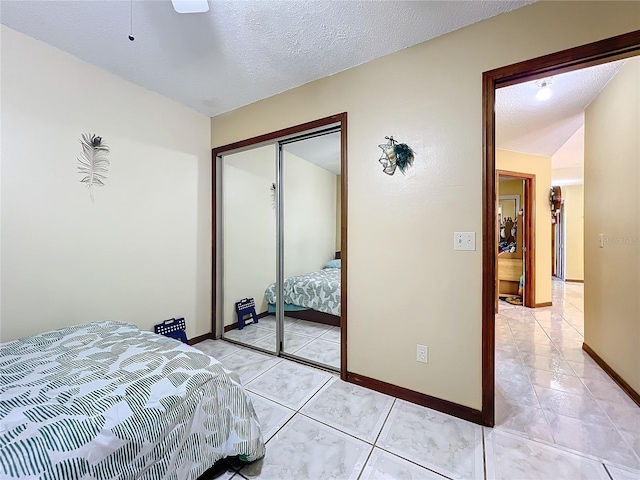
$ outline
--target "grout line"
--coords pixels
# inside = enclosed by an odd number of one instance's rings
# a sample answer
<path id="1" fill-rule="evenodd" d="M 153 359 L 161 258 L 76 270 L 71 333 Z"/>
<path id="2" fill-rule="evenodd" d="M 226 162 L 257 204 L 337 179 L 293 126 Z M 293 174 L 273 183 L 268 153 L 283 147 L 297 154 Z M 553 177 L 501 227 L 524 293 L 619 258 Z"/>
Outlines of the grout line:
<path id="1" fill-rule="evenodd" d="M 607 467 L 606 464 L 602 463 L 607 474 L 611 480 L 615 480 Z"/>
<path id="2" fill-rule="evenodd" d="M 611 419 L 606 410 L 600 403 L 598 399 L 594 397 L 594 399 L 599 407 L 603 409 L 611 425 L 602 425 L 598 423 L 590 422 L 583 422 L 580 418 L 572 417 L 558 413 L 548 411 L 551 414 L 561 417 L 565 417 L 573 420 L 578 421 L 582 424 L 592 425 L 596 427 L 608 428 L 613 427 L 614 431 L 618 434 L 623 442 L 630 450 L 640 460 L 634 449 L 627 441 L 622 434 L 616 423 Z M 552 446 L 561 450 L 591 459 L 602 463 L 610 461 L 603 457 L 566 446 L 557 442 L 551 429 L 552 438 L 553 438 Z M 538 442 L 547 445 L 546 440 L 531 438 L 530 440 Z M 542 409 L 543 414 L 550 426 L 550 422 L 547 416 L 547 410 Z M 518 434 L 518 432 L 508 431 L 512 433 Z"/>
<path id="3" fill-rule="evenodd" d="M 247 390 L 252 394 L 258 396 L 268 401 L 276 404 L 289 410 L 295 414 L 297 411 L 288 406 L 282 404 L 272 399 L 267 397 L 260 393 L 256 392 L 252 390 Z"/>
<path id="4" fill-rule="evenodd" d="M 398 397 L 393 397 L 393 401 L 389 410 L 376 437 L 373 443 L 374 446 L 376 446 L 381 434 L 392 411 L 396 404 L 397 398 Z"/>
<path id="5" fill-rule="evenodd" d="M 274 333 L 270 332 L 266 335 L 257 339 L 252 343 L 240 340 L 238 340 L 228 337 L 221 337 L 221 339 L 227 342 L 243 347 L 248 348 L 254 351 L 258 351 L 264 353 L 275 355 L 275 352 L 258 346 L 257 347 L 256 343 L 267 338 Z"/>
<path id="6" fill-rule="evenodd" d="M 308 404 L 316 395 L 320 394 L 320 391 L 324 388 L 331 379 L 323 385 L 309 400 L 302 406 L 298 412 L 299 414 L 333 429 L 350 436 L 356 439 L 374 447 L 381 433 L 394 405 L 397 398 L 392 396 L 393 401 L 387 413 L 378 433 L 373 441 L 366 440 L 357 436 L 358 435 L 348 432 L 344 431 L 337 427 L 326 423 L 322 420 L 314 417 L 304 412 L 302 412 L 302 408 Z M 339 379 L 336 381 L 340 381 Z"/>
<path id="7" fill-rule="evenodd" d="M 496 431 L 512 436 L 545 446 L 549 448 L 558 450 L 563 453 L 576 456 L 597 462 L 598 463 L 604 463 L 609 461 L 592 454 L 577 450 L 571 448 L 557 443 L 535 438 L 530 438 L 523 435 L 522 433 L 508 429 L 498 428 Z M 624 466 L 621 468 L 628 469 L 632 467 Z"/>
<path id="8" fill-rule="evenodd" d="M 483 456 L 482 454 L 483 464 L 483 478 L 486 479 L 488 478 L 487 471 L 487 454 L 485 442 L 485 427 L 481 425 L 482 443 L 482 448 Z"/>
<path id="9" fill-rule="evenodd" d="M 617 424 L 609 414 L 609 411 L 607 407 L 606 400 L 599 399 L 592 395 L 594 399 L 599 406 L 605 413 L 610 420 L 617 429 Z M 623 407 L 625 409 L 634 409 L 634 407 L 614 401 L 607 401 L 611 405 Z"/>
<path id="10" fill-rule="evenodd" d="M 303 403 L 297 411 L 299 413 L 301 413 L 301 409 L 305 406 L 312 400 L 315 398 L 315 397 L 325 385 L 334 378 L 331 374 L 330 377 L 324 382 L 322 384 L 316 391 L 308 400 Z M 321 369 L 316 369 L 319 370 Z M 326 373 L 328 372 L 323 372 Z"/>
<path id="11" fill-rule="evenodd" d="M 341 345 L 341 342 L 334 342 L 320 337 L 331 330 L 331 327 L 321 332 L 314 336 L 308 333 L 292 332 L 287 332 L 287 327 L 285 324 L 285 335 L 287 334 L 305 337 L 311 340 L 291 352 L 284 351 L 285 354 L 294 355 L 300 351 L 313 343 L 317 340 L 322 340 L 330 342 L 333 344 Z M 268 352 L 272 355 L 275 355 L 275 352 L 272 352 L 257 346 L 257 343 L 267 338 L 272 335 L 276 335 L 276 332 L 269 330 L 269 334 L 263 337 L 256 339 L 252 342 L 238 340 L 231 338 L 223 338 L 223 340 L 227 340 L 231 343 L 237 344 L 252 349 L 261 349 L 258 351 Z M 300 355 L 301 358 L 313 361 L 318 361 L 312 358 Z M 256 327 L 262 330 L 268 330 L 258 324 Z M 290 325 L 303 322 L 303 320 L 298 320 Z"/>
<path id="12" fill-rule="evenodd" d="M 236 350 L 226 354 L 222 356 L 214 355 L 215 352 L 208 352 L 194 346 L 194 347 L 202 353 L 211 357 L 217 360 L 222 364 L 221 359 L 225 358 L 235 353 L 241 349 L 237 347 L 236 346 Z M 199 343 L 202 344 L 210 340 L 205 340 L 205 341 Z M 224 342 L 228 344 L 233 344 L 230 342 Z M 211 340 L 212 341 L 217 341 L 215 340 Z"/>
<path id="13" fill-rule="evenodd" d="M 287 352 L 286 349 L 286 338 L 284 341 L 285 348 L 283 351 L 288 354 L 293 355 L 302 349 L 310 344 L 314 341 L 315 341 L 315 338 L 311 337 L 306 337 L 311 339 L 305 343 L 301 346 L 294 350 L 290 352 Z M 293 334 L 296 335 L 298 334 Z"/>
<path id="14" fill-rule="evenodd" d="M 322 383 L 308 400 L 307 400 L 297 409 L 287 405 L 285 405 L 275 400 L 253 390 L 251 388 L 248 384 L 252 382 L 272 369 L 276 366 L 288 360 L 288 359 L 280 357 L 274 357 L 279 359 L 280 361 L 265 371 L 248 382 L 242 387 L 244 388 L 252 393 L 260 396 L 266 399 L 297 413 L 310 401 L 314 398 L 317 393 L 330 381 L 335 377 L 330 373 L 324 370 L 300 363 L 291 361 L 293 365 L 311 368 L 315 370 L 329 375 L 329 378 Z"/>
<path id="15" fill-rule="evenodd" d="M 273 365 L 257 375 L 246 382 L 246 383 L 242 384 L 242 388 L 247 388 L 247 385 L 257 379 L 263 375 L 268 372 L 276 366 L 281 363 L 283 359 L 279 357 L 275 357 L 273 358 L 279 360 L 273 364 Z M 263 362 L 259 362 L 261 363 L 265 363 L 271 360 L 266 360 Z"/>
<path id="16" fill-rule="evenodd" d="M 320 387 L 299 409 L 295 410 L 272 399 L 258 393 L 250 390 L 251 393 L 261 397 L 287 409 L 295 413 L 286 422 L 274 433 L 269 441 L 274 438 L 279 431 L 293 418 L 297 415 L 299 415 L 316 422 L 369 445 L 373 448 L 377 440 L 395 403 L 396 398 L 392 396 L 393 400 L 391 407 L 387 413 L 384 421 L 375 441 L 373 442 L 365 440 L 352 433 L 346 432 L 319 419 L 302 412 L 302 409 L 318 395 L 322 392 L 320 391 L 334 378 L 328 378 Z"/>
<path id="17" fill-rule="evenodd" d="M 359 441 L 367 444 L 368 446 L 372 447 L 376 446 L 371 442 L 363 439 L 359 437 L 352 433 L 346 432 L 334 426 L 328 424 L 323 421 L 313 417 L 299 410 L 296 414 L 297 414 L 315 422 L 319 423 L 340 433 L 351 437 Z"/>
<path id="18" fill-rule="evenodd" d="M 531 407 L 534 408 L 538 408 L 542 410 L 542 405 L 539 398 L 532 381 L 529 369 L 525 364 L 523 358 L 523 352 L 520 351 L 520 349 L 515 342 L 515 336 L 514 338 L 514 342 L 518 356 L 520 360 L 521 365 L 526 373 L 527 379 L 536 399 L 538 407 Z M 551 434 L 551 429 L 547 419 L 543 413 L 543 417 Z M 534 322 L 538 323 L 534 316 Z M 509 325 L 510 329 L 511 327 L 510 323 Z"/>
<path id="19" fill-rule="evenodd" d="M 278 434 L 284 427 L 290 423 L 292 419 L 296 416 L 298 412 L 294 412 L 294 414 L 279 428 L 273 433 L 271 437 L 265 444 L 266 445 L 270 442 L 275 438 L 276 438 Z"/>
<path id="20" fill-rule="evenodd" d="M 274 332 L 270 332 L 270 334 L 266 336 L 256 340 L 252 343 L 246 342 L 224 337 L 221 339 L 231 344 L 236 345 L 240 348 L 243 348 L 247 351 L 257 351 L 264 354 L 270 355 L 275 358 L 288 359 L 288 357 L 286 357 L 275 355 L 275 351 L 270 351 L 256 345 L 256 343 L 263 340 L 269 336 L 274 334 Z M 320 338 L 321 337 L 311 337 L 305 334 L 291 333 L 292 334 L 312 339 L 311 340 L 297 349 L 293 352 L 282 351 L 282 353 L 293 356 L 298 352 Z M 309 364 L 303 362 L 306 360 L 317 362 L 315 359 L 303 356 L 299 356 L 299 358 L 294 360 L 301 364 L 309 366 Z M 334 371 L 332 365 L 327 365 L 327 369 L 333 373 Z M 239 352 L 234 352 L 228 356 L 232 355 Z M 336 342 L 331 342 L 332 344 L 336 344 Z M 316 366 L 312 366 L 315 368 L 320 368 Z M 249 381 L 253 381 L 256 377 Z"/>
<path id="21" fill-rule="evenodd" d="M 284 352 L 292 355 L 297 353 L 313 344 L 318 341 L 323 341 L 331 343 L 331 344 L 340 346 L 340 342 L 332 342 L 328 340 L 323 339 L 320 337 L 315 337 L 311 339 L 311 340 L 300 347 L 293 352 Z M 317 361 L 319 361 L 312 358 L 306 357 L 302 357 L 304 358 L 308 358 L 310 360 Z"/>
<path id="22" fill-rule="evenodd" d="M 444 479 L 450 480 L 451 478 L 433 469 L 433 467 L 428 467 L 396 453 L 390 451 L 385 448 L 376 445 L 374 448 L 377 448 L 389 454 L 402 459 L 417 466 L 427 470 L 440 476 Z"/>
<path id="23" fill-rule="evenodd" d="M 362 468 L 357 478 L 357 480 L 360 480 L 369 461 L 373 452 L 375 447 L 372 446 L 372 447 L 367 457 L 367 458 L 363 464 Z"/>

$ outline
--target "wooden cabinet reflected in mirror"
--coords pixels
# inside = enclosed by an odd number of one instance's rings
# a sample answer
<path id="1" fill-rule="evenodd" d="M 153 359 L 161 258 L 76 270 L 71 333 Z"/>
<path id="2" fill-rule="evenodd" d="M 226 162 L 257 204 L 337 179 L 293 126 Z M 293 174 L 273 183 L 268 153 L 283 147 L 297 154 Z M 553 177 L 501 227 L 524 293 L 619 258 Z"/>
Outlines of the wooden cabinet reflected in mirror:
<path id="1" fill-rule="evenodd" d="M 520 195 L 506 195 L 499 197 L 498 208 L 498 225 L 499 229 L 498 240 L 498 267 L 499 295 L 519 295 L 520 278 L 523 273 L 523 213 L 520 207 Z"/>

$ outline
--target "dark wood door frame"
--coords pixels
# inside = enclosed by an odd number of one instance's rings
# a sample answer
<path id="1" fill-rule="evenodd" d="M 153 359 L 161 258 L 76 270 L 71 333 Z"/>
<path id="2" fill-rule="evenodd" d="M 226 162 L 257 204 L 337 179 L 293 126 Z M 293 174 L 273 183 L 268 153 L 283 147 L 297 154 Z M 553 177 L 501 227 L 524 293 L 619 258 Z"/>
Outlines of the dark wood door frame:
<path id="1" fill-rule="evenodd" d="M 347 148 L 347 112 L 338 114 L 308 122 L 218 147 L 212 148 L 212 304 L 211 317 L 212 321 L 211 330 L 214 335 L 221 332 L 217 332 L 216 301 L 216 294 L 219 288 L 216 272 L 217 261 L 216 256 L 216 232 L 217 210 L 216 200 L 217 188 L 216 167 L 223 155 L 269 142 L 273 142 L 331 125 L 340 124 L 341 140 L 341 278 L 341 365 L 340 369 L 341 379 L 346 380 L 347 374 L 347 294 L 348 266 L 347 217 L 348 213 Z"/>
<path id="2" fill-rule="evenodd" d="M 495 394 L 494 390 L 495 374 L 495 316 L 494 312 L 495 296 L 495 258 L 497 254 L 497 245 L 495 241 L 496 218 L 495 213 L 496 192 L 495 157 L 495 89 L 504 87 L 621 59 L 637 55 L 640 51 L 640 30 L 580 46 L 496 69 L 483 73 L 482 86 L 483 182 L 482 205 L 483 217 L 482 228 L 483 234 L 482 315 L 482 423 L 487 426 L 494 426 Z"/>
<path id="3" fill-rule="evenodd" d="M 524 303 L 525 307 L 535 308 L 536 304 L 535 297 L 535 287 L 536 271 L 535 267 L 536 215 L 535 203 L 536 199 L 535 195 L 536 179 L 535 175 L 531 174 L 501 170 L 497 170 L 495 174 L 499 177 L 503 176 L 511 178 L 524 180 L 524 216 L 525 222 L 523 243 L 526 248 L 524 255 L 525 280 Z M 497 242 L 497 237 L 493 242 Z M 497 253 L 496 255 L 496 264 L 497 262 Z"/>

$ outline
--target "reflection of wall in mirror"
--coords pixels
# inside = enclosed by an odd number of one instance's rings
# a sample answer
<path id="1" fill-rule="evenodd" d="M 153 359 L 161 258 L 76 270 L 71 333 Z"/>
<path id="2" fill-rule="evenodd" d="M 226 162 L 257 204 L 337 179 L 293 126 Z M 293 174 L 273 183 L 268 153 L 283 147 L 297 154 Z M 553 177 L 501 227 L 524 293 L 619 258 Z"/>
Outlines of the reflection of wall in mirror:
<path id="1" fill-rule="evenodd" d="M 257 313 L 266 311 L 267 307 L 264 297 L 264 291 L 269 284 L 274 282 L 276 277 L 276 213 L 272 204 L 271 186 L 276 177 L 275 166 L 275 145 L 270 145 L 235 154 L 225 156 L 222 176 L 223 204 L 223 245 L 224 255 L 223 294 L 223 313 L 224 325 L 229 325 L 236 322 L 235 303 L 245 297 L 254 297 L 256 304 Z"/>
<path id="2" fill-rule="evenodd" d="M 335 250 L 337 221 L 336 222 L 337 202 L 336 188 L 337 184 L 336 175 L 285 150 L 284 162 L 285 187 L 284 218 L 285 264 L 285 277 L 321 270 L 326 262 L 333 258 Z"/>
<path id="3" fill-rule="evenodd" d="M 508 217 L 515 221 L 516 213 L 516 203 L 515 199 L 508 199 L 500 198 L 499 202 L 500 202 L 499 206 L 502 214 L 502 218 L 506 220 Z"/>
<path id="4" fill-rule="evenodd" d="M 523 199 L 524 191 L 523 180 L 517 179 L 500 179 L 498 186 L 499 203 L 503 204 L 503 220 L 509 217 L 515 220 L 517 216 L 516 207 L 516 203 L 513 197 L 518 197 L 519 208 L 521 209 L 523 205 Z M 508 199 L 504 199 L 500 197 L 511 197 Z"/>

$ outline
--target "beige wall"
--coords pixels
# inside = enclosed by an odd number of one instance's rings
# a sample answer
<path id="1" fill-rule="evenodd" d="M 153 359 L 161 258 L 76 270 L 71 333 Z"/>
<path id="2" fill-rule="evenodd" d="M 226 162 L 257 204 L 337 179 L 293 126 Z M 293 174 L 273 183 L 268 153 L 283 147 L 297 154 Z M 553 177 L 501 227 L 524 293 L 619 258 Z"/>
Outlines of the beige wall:
<path id="1" fill-rule="evenodd" d="M 565 226 L 565 280 L 584 280 L 584 185 L 569 185 L 562 187 L 562 197 L 564 201 L 563 210 Z"/>
<path id="2" fill-rule="evenodd" d="M 535 266 L 536 270 L 535 287 L 535 304 L 543 304 L 551 302 L 551 217 L 549 202 L 549 193 L 551 186 L 551 157 L 541 156 L 503 150 L 496 150 L 496 165 L 498 169 L 515 172 L 531 174 L 536 175 L 536 190 L 535 195 L 536 217 L 535 228 L 536 232 L 535 253 Z"/>
<path id="3" fill-rule="evenodd" d="M 1 30 L 2 160 L 1 199 L 1 341 L 75 324 L 105 320 L 127 321 L 146 329 L 169 317 L 186 316 L 188 337 L 210 332 L 211 249 L 210 119 L 168 99 L 137 86 L 34 39 L 3 26 Z M 82 133 L 98 134 L 111 149 L 109 173 L 104 187 L 95 189 L 93 204 L 75 165 L 82 148 L 78 142 Z"/>
<path id="4" fill-rule="evenodd" d="M 585 236 L 585 342 L 636 391 L 640 393 L 640 180 L 640 143 L 638 135 L 640 128 L 640 56 L 630 59 L 587 108 L 585 118 L 585 183 L 584 200 Z M 605 247 L 600 249 L 599 234 L 605 235 Z"/>
<path id="5" fill-rule="evenodd" d="M 520 196 L 520 205 L 522 209 L 523 203 L 523 181 L 518 179 L 500 179 L 498 187 L 498 195 L 516 195 Z"/>
<path id="6" fill-rule="evenodd" d="M 538 2 L 435 39 L 255 103 L 212 119 L 212 146 L 221 145 L 345 111 L 349 113 L 348 140 L 349 177 L 348 364 L 349 371 L 477 409 L 481 408 L 481 314 L 482 72 L 640 28 L 640 4 L 633 2 Z M 385 135 L 391 135 L 411 146 L 417 154 L 411 175 L 386 176 L 377 160 Z M 453 231 L 477 231 L 477 252 L 461 252 L 453 250 Z M 416 363 L 416 342 L 429 346 L 429 364 Z M 421 308 L 416 310 L 416 298 Z"/>
<path id="7" fill-rule="evenodd" d="M 270 188 L 276 177 L 275 166 L 275 145 L 269 145 L 239 153 L 223 156 L 222 184 L 223 196 L 224 285 L 223 316 L 225 325 L 236 323 L 235 302 L 247 297 L 255 298 L 257 313 L 268 311 L 268 305 L 264 297 L 265 289 L 276 280 L 276 215 Z M 285 277 L 320 270 L 334 255 L 336 220 L 336 175 L 290 153 L 284 148 L 284 229 Z"/>
<path id="8" fill-rule="evenodd" d="M 581 126 L 552 156 L 552 177 L 553 185 L 558 186 L 584 184 L 584 126 Z"/>

